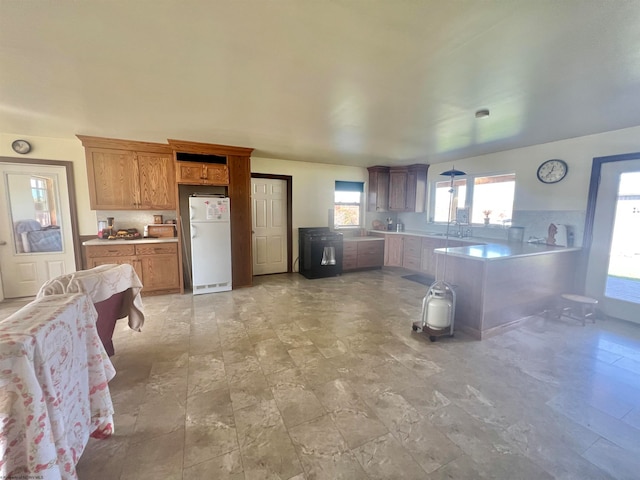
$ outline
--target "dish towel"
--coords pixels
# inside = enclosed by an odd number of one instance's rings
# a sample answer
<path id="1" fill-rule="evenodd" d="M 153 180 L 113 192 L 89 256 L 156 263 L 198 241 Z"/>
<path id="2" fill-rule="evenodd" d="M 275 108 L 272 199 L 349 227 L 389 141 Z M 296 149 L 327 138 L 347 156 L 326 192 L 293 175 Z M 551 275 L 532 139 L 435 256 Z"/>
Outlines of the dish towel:
<path id="1" fill-rule="evenodd" d="M 324 247 L 323 252 L 322 260 L 321 261 L 321 265 L 334 265 L 336 264 L 335 255 L 335 247 L 330 246 L 328 247 Z"/>

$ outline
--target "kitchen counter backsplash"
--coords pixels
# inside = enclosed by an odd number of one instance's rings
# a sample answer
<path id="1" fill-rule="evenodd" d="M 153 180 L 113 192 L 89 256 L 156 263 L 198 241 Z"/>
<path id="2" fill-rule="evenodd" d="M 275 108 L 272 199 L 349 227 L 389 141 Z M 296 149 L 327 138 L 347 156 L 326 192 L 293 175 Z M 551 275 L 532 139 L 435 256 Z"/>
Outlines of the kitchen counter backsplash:
<path id="1" fill-rule="evenodd" d="M 586 211 L 564 211 L 560 210 L 554 211 L 544 211 L 525 210 L 521 211 L 514 211 L 512 226 L 524 226 L 524 242 L 532 237 L 537 238 L 546 238 L 548 234 L 548 228 L 551 223 L 567 225 L 569 231 L 573 233 L 574 246 L 578 247 L 582 245 L 582 241 L 586 216 Z M 391 217 L 395 225 L 398 221 L 403 223 L 405 230 L 409 231 L 445 233 L 447 224 L 441 224 L 427 223 L 427 213 L 367 213 L 367 228 L 371 229 L 372 221 L 376 219 L 384 222 L 387 217 Z M 489 226 L 474 226 L 464 227 L 464 230 L 470 229 L 472 237 L 476 237 L 507 241 L 508 226 L 504 227 L 495 225 Z M 457 231 L 458 225 L 450 224 L 450 230 Z"/>
<path id="2" fill-rule="evenodd" d="M 121 229 L 136 228 L 141 235 L 144 230 L 144 226 L 154 224 L 154 215 L 162 215 L 163 219 L 163 223 L 176 218 L 176 212 L 172 210 L 168 211 L 146 210 L 121 210 L 113 211 L 97 210 L 96 212 L 98 221 L 102 220 L 106 221 L 108 217 L 114 217 L 114 225 L 116 229 Z M 96 230 L 98 228 L 96 224 Z"/>

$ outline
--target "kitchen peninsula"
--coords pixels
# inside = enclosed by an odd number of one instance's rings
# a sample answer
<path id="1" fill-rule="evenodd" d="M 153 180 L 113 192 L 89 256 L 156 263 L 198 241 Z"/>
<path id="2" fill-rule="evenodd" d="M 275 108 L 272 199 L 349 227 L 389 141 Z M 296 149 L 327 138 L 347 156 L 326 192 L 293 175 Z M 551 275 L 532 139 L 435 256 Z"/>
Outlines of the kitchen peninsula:
<path id="1" fill-rule="evenodd" d="M 456 292 L 456 304 L 455 327 L 479 339 L 491 337 L 515 326 L 527 317 L 540 312 L 554 303 L 559 294 L 574 291 L 575 275 L 581 249 L 533 244 L 511 243 L 502 244 L 491 243 L 480 245 L 472 245 L 435 249 L 438 264 L 444 265 L 446 251 L 446 271 L 444 280 L 453 285 Z"/>

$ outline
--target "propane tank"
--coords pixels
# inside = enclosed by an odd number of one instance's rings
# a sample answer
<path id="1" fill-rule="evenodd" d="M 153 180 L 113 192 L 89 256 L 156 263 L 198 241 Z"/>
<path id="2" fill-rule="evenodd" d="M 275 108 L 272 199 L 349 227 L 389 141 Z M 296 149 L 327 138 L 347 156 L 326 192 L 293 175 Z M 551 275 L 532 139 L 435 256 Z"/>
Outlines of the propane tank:
<path id="1" fill-rule="evenodd" d="M 450 288 L 444 282 L 436 282 L 430 288 L 423 301 L 423 328 L 426 326 L 434 330 L 439 330 L 451 327 L 453 312 L 453 299 Z"/>

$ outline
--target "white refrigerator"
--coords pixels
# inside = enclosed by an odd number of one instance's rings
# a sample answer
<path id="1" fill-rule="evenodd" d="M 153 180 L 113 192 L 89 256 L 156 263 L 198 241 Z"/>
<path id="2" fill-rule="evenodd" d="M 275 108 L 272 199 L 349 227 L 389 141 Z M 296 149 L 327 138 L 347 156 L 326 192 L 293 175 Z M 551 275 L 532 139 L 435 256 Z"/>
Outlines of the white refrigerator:
<path id="1" fill-rule="evenodd" d="M 225 197 L 200 195 L 189 197 L 190 232 L 191 237 L 192 281 L 193 295 L 232 290 L 231 244 L 230 223 L 230 199 Z"/>

